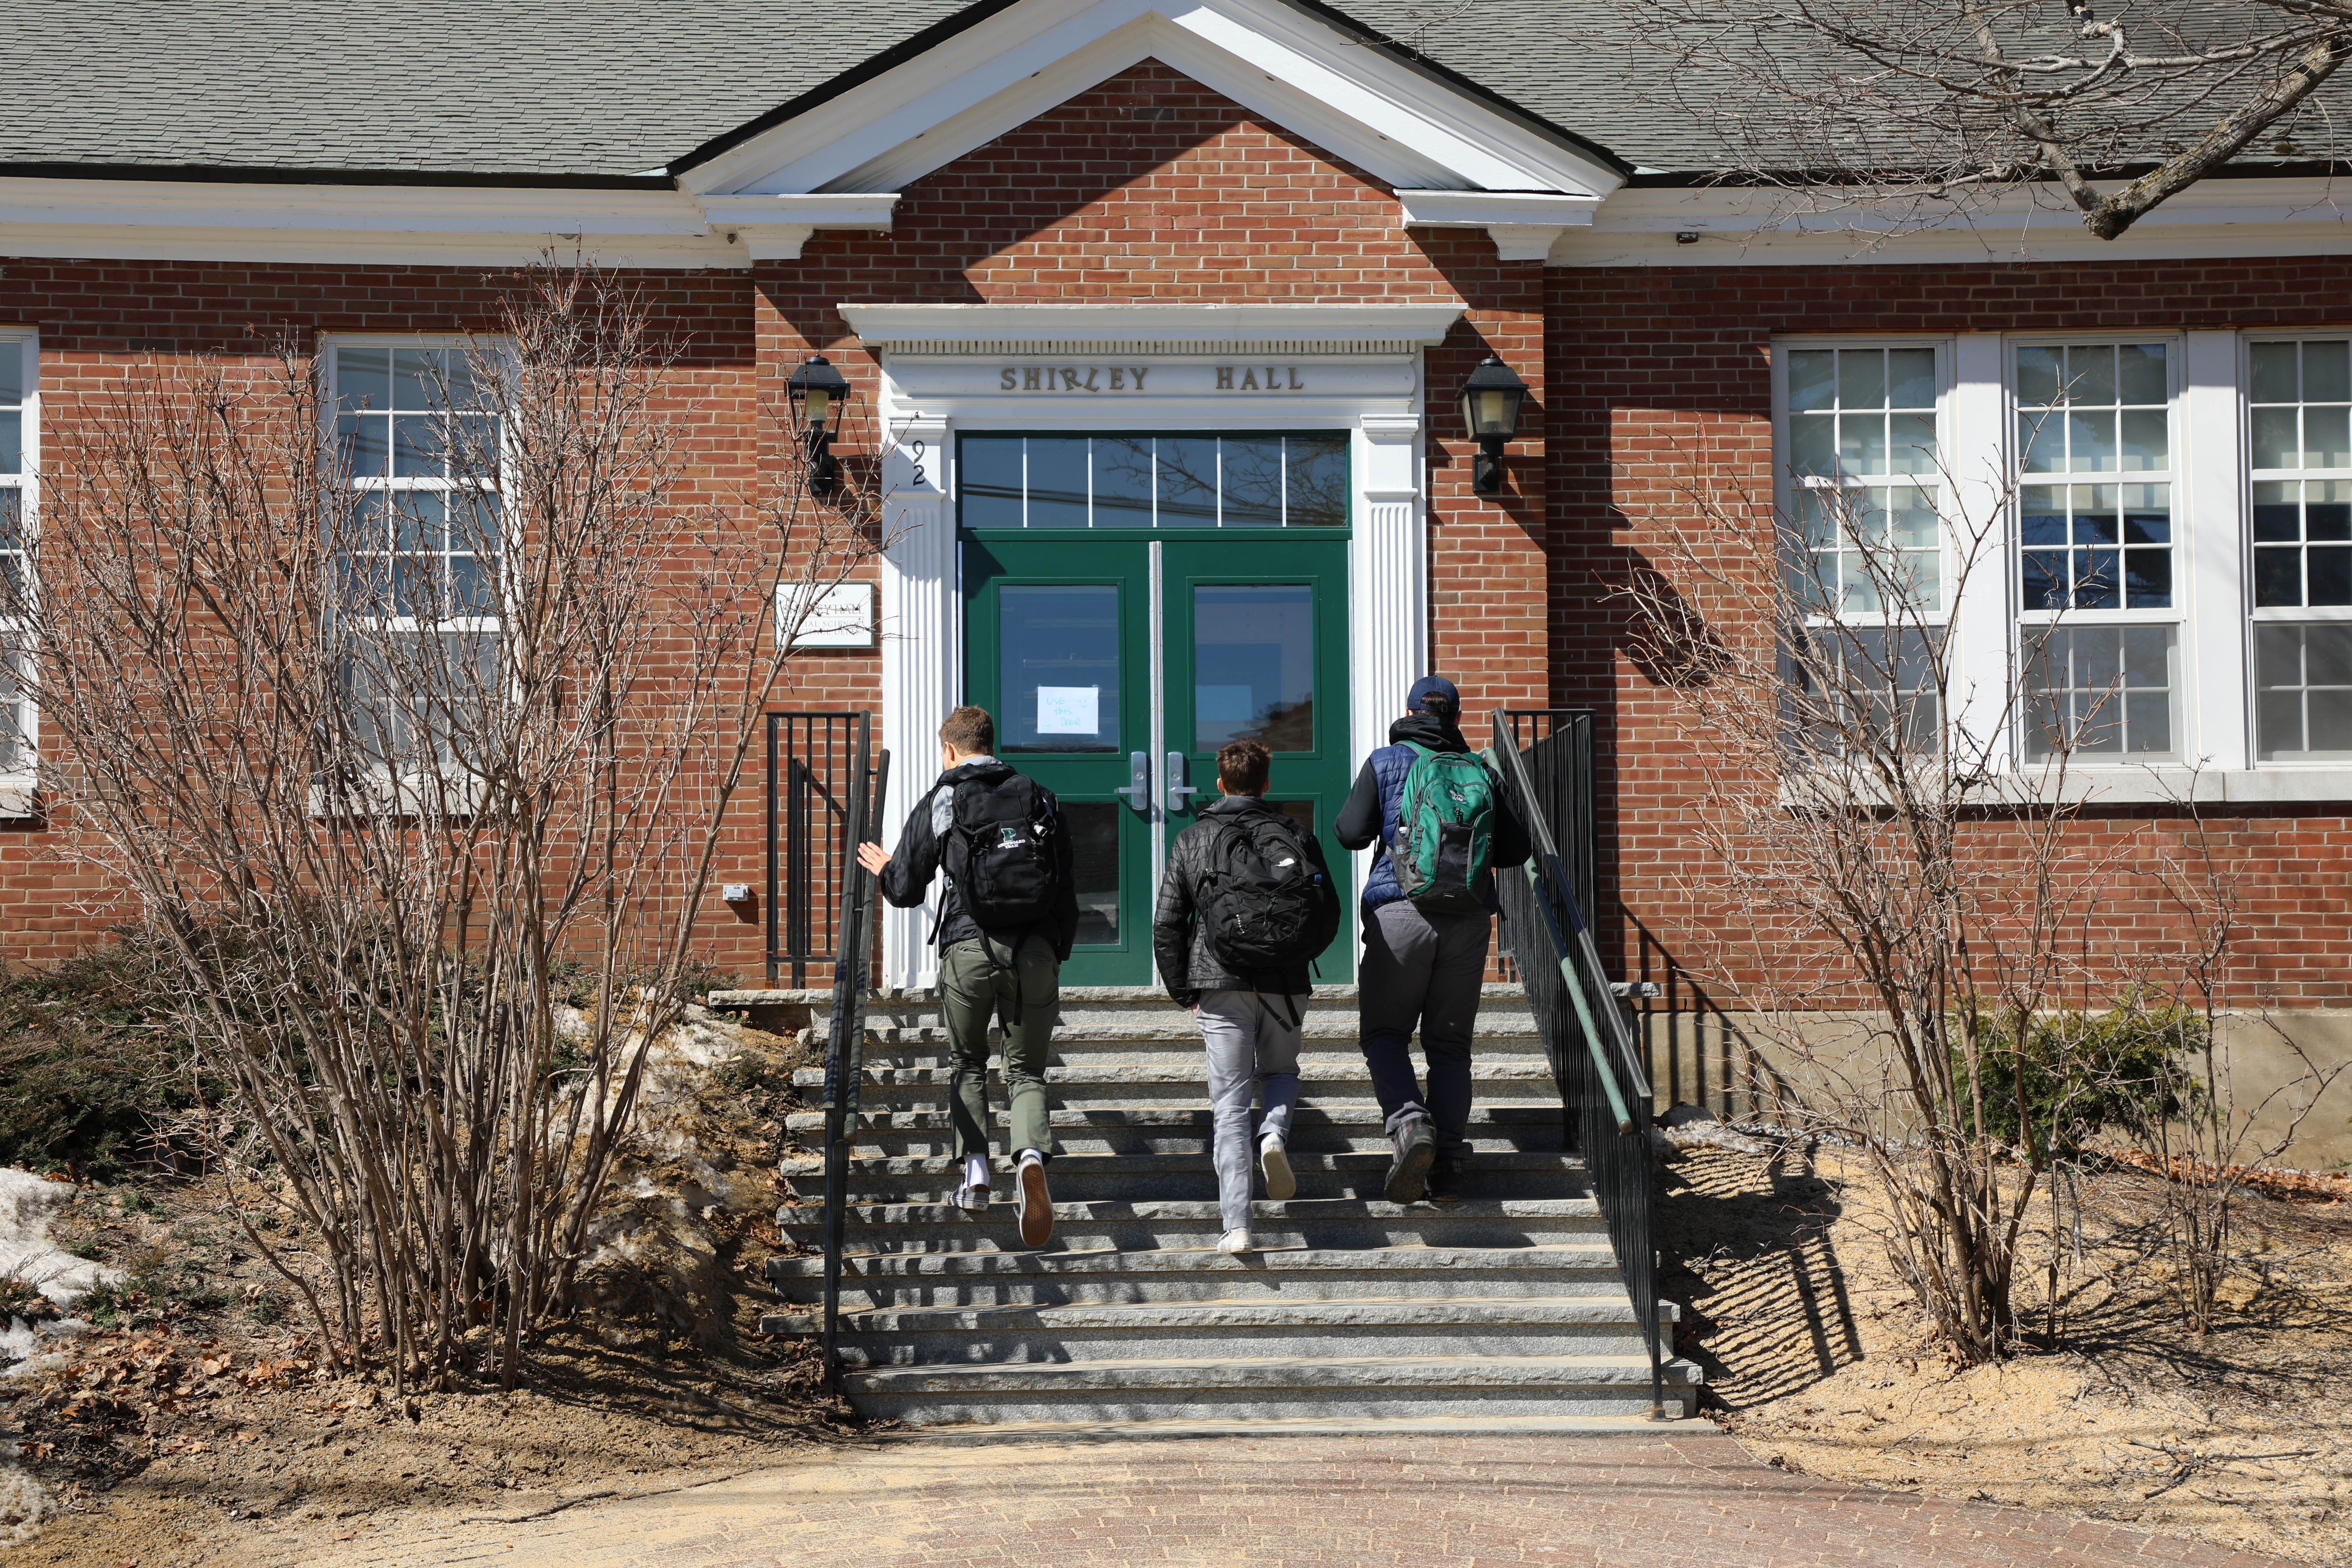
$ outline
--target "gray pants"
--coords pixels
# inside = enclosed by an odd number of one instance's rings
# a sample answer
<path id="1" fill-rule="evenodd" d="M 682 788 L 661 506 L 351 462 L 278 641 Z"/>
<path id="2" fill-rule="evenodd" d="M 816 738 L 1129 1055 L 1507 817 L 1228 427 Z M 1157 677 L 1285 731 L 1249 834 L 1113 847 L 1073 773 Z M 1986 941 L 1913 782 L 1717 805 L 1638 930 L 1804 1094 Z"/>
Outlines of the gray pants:
<path id="1" fill-rule="evenodd" d="M 1254 1158 L 1250 1110 L 1254 1089 L 1261 1094 L 1265 1111 L 1260 1136 L 1287 1139 L 1297 1092 L 1301 1026 L 1292 1022 L 1291 1001 L 1246 991 L 1224 990 L 1204 993 L 1198 1001 L 1197 1020 L 1204 1042 L 1213 1117 L 1213 1162 L 1218 1182 L 1223 1225 L 1228 1229 L 1246 1227 L 1250 1223 Z"/>
<path id="2" fill-rule="evenodd" d="M 1360 1042 L 1373 1086 L 1391 1134 L 1410 1115 L 1425 1114 L 1431 1119 L 1440 1156 L 1457 1157 L 1464 1150 L 1472 1100 L 1471 1051 L 1491 933 L 1490 915 L 1425 915 L 1409 901 L 1396 900 L 1367 912 L 1364 923 L 1364 952 L 1359 973 Z M 1417 1025 L 1428 1067 L 1425 1096 L 1414 1070 L 1408 1042 Z"/>

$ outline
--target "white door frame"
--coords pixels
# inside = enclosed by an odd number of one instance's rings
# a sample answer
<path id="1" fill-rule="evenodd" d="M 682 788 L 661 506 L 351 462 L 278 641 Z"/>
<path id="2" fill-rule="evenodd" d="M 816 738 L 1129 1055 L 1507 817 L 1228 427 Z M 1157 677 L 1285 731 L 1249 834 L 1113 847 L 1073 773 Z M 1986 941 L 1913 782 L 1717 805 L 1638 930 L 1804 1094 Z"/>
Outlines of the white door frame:
<path id="1" fill-rule="evenodd" d="M 843 305 L 842 313 L 883 366 L 879 420 L 893 440 L 884 462 L 886 548 L 881 565 L 882 733 L 894 763 L 883 818 L 887 837 L 934 776 L 938 727 L 964 690 L 962 594 L 955 522 L 952 440 L 971 429 L 1345 429 L 1350 433 L 1353 497 L 1349 553 L 1350 743 L 1355 757 L 1381 745 L 1411 683 L 1426 671 L 1428 597 L 1423 456 L 1423 357 L 1462 313 L 1458 301 L 1417 304 L 1209 305 Z M 929 987 L 937 978 L 927 910 L 887 910 L 884 921 L 884 984 Z"/>

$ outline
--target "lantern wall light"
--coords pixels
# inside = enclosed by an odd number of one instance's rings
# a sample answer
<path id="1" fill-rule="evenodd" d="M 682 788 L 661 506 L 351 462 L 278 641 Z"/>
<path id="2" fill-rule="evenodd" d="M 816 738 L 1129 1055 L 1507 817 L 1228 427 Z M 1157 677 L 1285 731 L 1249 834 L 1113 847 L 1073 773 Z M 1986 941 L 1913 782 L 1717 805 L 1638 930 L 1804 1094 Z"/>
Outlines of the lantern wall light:
<path id="1" fill-rule="evenodd" d="M 1474 460 L 1472 489 L 1477 494 L 1495 494 L 1502 489 L 1504 448 L 1516 434 L 1521 407 L 1528 390 L 1524 382 L 1496 357 L 1490 354 L 1474 370 L 1462 387 L 1461 403 L 1465 427 L 1481 450 Z"/>
<path id="2" fill-rule="evenodd" d="M 793 371 L 787 380 L 787 398 L 794 426 L 801 432 L 809 469 L 809 489 L 815 495 L 830 494 L 838 486 L 839 467 L 829 448 L 843 419 L 851 388 L 847 380 L 822 355 L 811 354 Z"/>

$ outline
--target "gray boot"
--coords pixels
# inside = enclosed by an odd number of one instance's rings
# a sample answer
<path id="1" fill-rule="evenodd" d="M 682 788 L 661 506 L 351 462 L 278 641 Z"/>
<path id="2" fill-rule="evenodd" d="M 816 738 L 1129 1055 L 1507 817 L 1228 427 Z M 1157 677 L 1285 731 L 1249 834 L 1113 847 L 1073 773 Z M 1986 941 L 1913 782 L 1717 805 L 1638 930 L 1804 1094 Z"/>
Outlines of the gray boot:
<path id="1" fill-rule="evenodd" d="M 1435 1138 L 1428 1117 L 1417 1113 L 1407 1118 L 1392 1134 L 1396 1154 L 1386 1177 L 1385 1194 L 1389 1201 L 1400 1204 L 1415 1203 L 1423 1194 L 1426 1178 L 1435 1155 Z"/>

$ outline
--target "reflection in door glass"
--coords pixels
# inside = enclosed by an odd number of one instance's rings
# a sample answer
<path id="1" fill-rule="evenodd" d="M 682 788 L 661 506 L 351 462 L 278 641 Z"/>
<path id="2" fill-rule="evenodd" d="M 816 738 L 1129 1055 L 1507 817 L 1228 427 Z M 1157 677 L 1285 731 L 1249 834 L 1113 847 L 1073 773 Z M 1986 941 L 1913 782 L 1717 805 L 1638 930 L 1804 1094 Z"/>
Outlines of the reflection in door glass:
<path id="1" fill-rule="evenodd" d="M 1283 523 L 1283 440 L 1279 437 L 1224 437 L 1221 442 L 1222 486 L 1222 522 L 1223 526 L 1276 527 Z"/>
<path id="2" fill-rule="evenodd" d="M 1315 831 L 1315 806 L 1313 801 L 1279 801 L 1271 803 L 1302 830 L 1311 836 Z"/>
<path id="3" fill-rule="evenodd" d="M 1084 945 L 1116 944 L 1119 939 L 1118 838 L 1123 807 L 1112 803 L 1065 802 L 1062 808 L 1073 837 L 1074 879 L 1079 911 L 1075 943 Z"/>
<path id="4" fill-rule="evenodd" d="M 1276 752 L 1310 751 L 1314 742 L 1312 673 L 1313 614 L 1311 587 L 1303 584 L 1195 586 L 1193 603 L 1194 751 L 1212 751 L 1235 740 L 1256 740 Z"/>
<path id="5" fill-rule="evenodd" d="M 1000 589 L 999 628 L 1003 714 L 998 715 L 1001 749 L 1007 752 L 1115 751 L 1119 738 L 1118 593 L 1114 584 L 1095 585 L 1008 585 Z"/>

